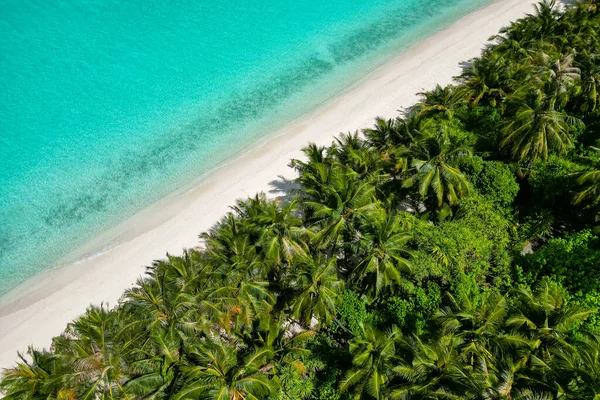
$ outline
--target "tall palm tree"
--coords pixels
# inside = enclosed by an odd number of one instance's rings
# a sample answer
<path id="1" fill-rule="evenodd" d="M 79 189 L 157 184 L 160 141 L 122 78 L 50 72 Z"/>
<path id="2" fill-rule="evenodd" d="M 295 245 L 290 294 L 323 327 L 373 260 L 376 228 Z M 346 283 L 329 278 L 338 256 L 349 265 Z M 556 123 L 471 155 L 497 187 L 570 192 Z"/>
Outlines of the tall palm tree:
<path id="1" fill-rule="evenodd" d="M 178 400 L 197 398 L 216 400 L 255 400 L 264 399 L 276 392 L 275 382 L 268 377 L 269 364 L 273 356 L 273 350 L 269 348 L 247 348 L 238 342 L 229 343 L 222 340 L 208 338 L 203 342 L 198 344 L 190 353 L 190 358 L 194 365 L 186 366 L 184 370 L 187 377 L 187 381 L 172 398 Z"/>
<path id="2" fill-rule="evenodd" d="M 551 370 L 551 366 L 554 361 L 557 352 L 571 352 L 577 349 L 569 339 L 571 330 L 579 323 L 583 322 L 593 311 L 582 309 L 567 303 L 564 290 L 558 284 L 544 280 L 539 285 L 535 292 L 525 289 L 519 289 L 522 305 L 518 311 L 506 320 L 506 325 L 533 342 L 531 352 L 527 354 L 525 361 L 546 373 Z"/>
<path id="3" fill-rule="evenodd" d="M 372 149 L 366 141 L 359 137 L 358 132 L 354 133 L 342 134 L 334 140 L 335 141 L 330 148 L 329 153 L 342 165 L 346 168 L 348 168 L 362 176 L 378 174 L 381 169 L 381 153 Z"/>
<path id="4" fill-rule="evenodd" d="M 462 84 L 459 91 L 472 106 L 476 107 L 481 104 L 495 107 L 499 105 L 506 95 L 504 88 L 506 85 L 504 71 L 507 70 L 507 60 L 496 52 L 487 52 L 484 57 L 474 59 L 464 70 L 462 74 L 455 79 Z"/>
<path id="5" fill-rule="evenodd" d="M 541 87 L 548 99 L 548 107 L 551 109 L 562 109 L 566 106 L 572 95 L 579 91 L 579 84 L 581 80 L 581 71 L 579 67 L 574 66 L 575 56 L 574 52 L 564 55 L 550 55 L 543 51 L 539 51 L 535 53 L 537 60 L 533 61 L 540 65 L 537 73 L 539 81 L 544 83 Z"/>
<path id="6" fill-rule="evenodd" d="M 54 398 L 64 400 L 77 398 L 77 390 L 70 380 L 70 368 L 67 366 L 62 366 L 56 356 L 50 352 L 44 351 L 40 351 L 30 347 L 26 356 L 19 354 L 19 361 L 15 367 L 4 370 L 2 378 L 0 382 L 0 392 L 5 400 L 33 400 Z"/>
<path id="7" fill-rule="evenodd" d="M 570 353 L 563 353 L 569 361 L 561 366 L 561 373 L 568 373 L 573 369 L 576 376 L 576 380 L 584 384 L 570 388 L 572 398 L 589 398 L 595 400 L 600 400 L 600 338 L 597 334 L 593 334 L 581 340 L 578 344 L 576 354 Z"/>
<path id="8" fill-rule="evenodd" d="M 400 173 L 406 171 L 409 165 L 406 149 L 415 139 L 420 133 L 419 128 L 421 121 L 421 117 L 416 113 L 412 113 L 404 118 L 398 118 L 386 120 L 377 117 L 374 128 L 362 130 L 366 141 L 370 147 L 381 154 L 380 161 L 384 171 L 390 175 L 393 181 L 399 177 Z"/>
<path id="9" fill-rule="evenodd" d="M 400 118 L 387 119 L 387 120 L 377 116 L 373 128 L 369 128 L 362 131 L 367 143 L 372 147 L 380 151 L 388 150 L 391 146 L 408 145 L 412 139 L 408 136 L 405 136 L 402 122 Z"/>
<path id="10" fill-rule="evenodd" d="M 401 337 L 399 330 L 395 328 L 385 331 L 379 331 L 371 326 L 364 326 L 363 335 L 355 338 L 350 343 L 350 351 L 353 356 L 353 369 L 349 371 L 339 387 L 342 392 L 353 391 L 356 399 L 387 399 L 390 388 L 390 383 L 394 378 L 393 369 L 399 359 L 397 352 L 397 347 Z"/>
<path id="11" fill-rule="evenodd" d="M 452 85 L 448 85 L 443 87 L 438 84 L 432 91 L 426 92 L 422 92 L 418 94 L 421 98 L 420 102 L 416 104 L 414 108 L 417 113 L 422 116 L 434 116 L 440 114 L 448 118 L 451 118 L 455 109 L 464 104 L 464 97 L 458 87 Z"/>
<path id="12" fill-rule="evenodd" d="M 315 239 L 316 243 L 322 248 L 329 247 L 335 247 L 341 235 L 345 244 L 354 239 L 354 233 L 360 220 L 379 209 L 380 204 L 376 197 L 376 186 L 367 179 L 359 179 L 356 173 L 352 171 L 345 171 L 337 164 L 321 164 L 316 166 L 316 175 L 302 174 L 300 178 L 304 193 L 300 200 L 303 207 L 305 208 L 309 223 L 317 232 Z"/>
<path id="13" fill-rule="evenodd" d="M 227 323 L 223 326 L 226 331 L 235 331 L 238 336 L 243 331 L 251 329 L 254 322 L 259 321 L 269 315 L 276 301 L 276 295 L 269 290 L 270 284 L 267 280 L 260 281 L 256 280 L 252 280 L 248 281 L 244 280 L 239 282 L 237 287 L 234 288 L 232 295 L 231 304 L 228 308 L 226 313 Z"/>
<path id="14" fill-rule="evenodd" d="M 139 279 L 135 287 L 126 291 L 124 297 L 127 301 L 124 306 L 125 311 L 139 318 L 139 323 L 146 323 L 148 328 L 158 326 L 167 327 L 171 326 L 183 330 L 202 330 L 202 324 L 196 312 L 198 288 L 210 282 L 212 269 L 199 266 L 199 253 L 191 250 L 178 257 L 168 256 L 167 260 L 155 262 L 147 271 L 147 277 Z"/>
<path id="15" fill-rule="evenodd" d="M 336 314 L 336 310 L 341 300 L 340 295 L 343 284 L 337 277 L 336 259 L 320 255 L 314 257 L 308 256 L 298 260 L 293 271 L 286 279 L 286 285 L 294 292 L 294 296 L 289 305 L 290 315 L 307 328 L 315 322 L 321 327 L 330 325 Z"/>
<path id="16" fill-rule="evenodd" d="M 284 263 L 290 263 L 295 256 L 306 254 L 307 249 L 303 239 L 302 219 L 298 216 L 297 204 L 296 200 L 281 205 L 268 201 L 264 193 L 260 193 L 253 198 L 238 202 L 233 208 L 239 218 L 245 226 L 246 230 L 255 231 L 255 241 L 258 246 L 258 252 L 264 262 L 271 263 L 280 266 Z"/>
<path id="17" fill-rule="evenodd" d="M 587 207 L 596 208 L 600 205 L 600 170 L 593 170 L 582 174 L 578 177 L 577 182 L 582 188 L 582 190 L 576 194 L 573 200 L 573 204 L 585 204 Z"/>
<path id="18" fill-rule="evenodd" d="M 405 354 L 400 363 L 393 368 L 394 374 L 401 378 L 401 383 L 395 386 L 390 397 L 394 399 L 415 398 L 456 398 L 469 393 L 473 387 L 478 385 L 474 382 L 474 377 L 470 375 L 469 369 L 465 368 L 457 348 L 464 347 L 464 340 L 452 334 L 448 334 L 434 338 L 428 344 L 417 337 L 407 340 L 406 352 L 410 350 L 410 354 Z"/>
<path id="19" fill-rule="evenodd" d="M 451 207 L 459 203 L 460 198 L 470 193 L 470 185 L 466 177 L 457 166 L 460 160 L 473 156 L 470 148 L 458 145 L 451 140 L 443 126 L 431 132 L 427 132 L 407 150 L 410 156 L 412 169 L 407 172 L 411 175 L 403 181 L 405 187 L 417 186 L 417 192 L 422 200 L 427 200 L 432 198 L 435 205 L 440 208 L 446 200 Z"/>
<path id="20" fill-rule="evenodd" d="M 504 356 L 503 351 L 506 343 L 515 344 L 527 344 L 525 339 L 517 336 L 509 337 L 500 334 L 508 312 L 508 306 L 505 298 L 495 293 L 490 293 L 482 297 L 479 303 L 474 303 L 468 296 L 464 295 L 457 299 L 449 293 L 448 296 L 452 306 L 439 310 L 435 316 L 436 322 L 440 323 L 446 334 L 454 333 L 463 340 L 463 346 L 456 349 L 470 366 L 475 366 L 480 363 L 493 363 L 496 357 Z"/>
<path id="21" fill-rule="evenodd" d="M 597 108 L 600 101 L 600 53 L 596 54 L 587 55 L 584 57 L 580 57 L 579 65 L 582 72 L 581 79 L 581 89 L 582 89 L 580 109 L 584 112 L 594 112 Z"/>
<path id="22" fill-rule="evenodd" d="M 177 387 L 181 385 L 182 374 L 181 367 L 184 363 L 185 357 L 184 344 L 181 339 L 181 333 L 174 327 L 156 327 L 138 341 L 134 341 L 136 347 L 132 354 L 132 358 L 129 362 L 131 373 L 129 378 L 123 386 L 124 392 L 128 397 L 123 398 L 133 398 L 160 399 L 172 396 L 175 392 Z M 190 344 L 194 341 L 193 336 L 185 336 L 185 342 Z"/>
<path id="23" fill-rule="evenodd" d="M 583 127 L 583 122 L 577 118 L 567 115 L 554 109 L 552 101 L 545 95 L 541 89 L 535 89 L 512 97 L 510 101 L 513 111 L 503 129 L 504 140 L 500 143 L 502 147 L 508 147 L 516 160 L 531 164 L 539 157 L 546 161 L 551 151 L 563 156 L 572 147 L 573 143 L 569 133 L 572 127 Z"/>
<path id="24" fill-rule="evenodd" d="M 420 129 L 423 119 L 418 113 L 409 113 L 403 117 L 399 117 L 394 119 L 385 120 L 381 118 L 376 118 L 374 127 L 369 129 L 364 129 L 363 133 L 368 144 L 378 150 L 383 151 L 387 151 L 395 147 L 405 147 L 411 144 L 420 133 Z"/>
<path id="25" fill-rule="evenodd" d="M 204 254 L 206 261 L 216 269 L 221 269 L 228 272 L 234 270 L 238 272 L 238 276 L 241 280 L 246 275 L 252 276 L 261 273 L 271 265 L 264 263 L 259 254 L 258 242 L 260 238 L 257 229 L 248 224 L 246 219 L 237 217 L 230 212 L 211 231 L 201 234 L 200 237 L 204 242 L 205 250 Z"/>
<path id="26" fill-rule="evenodd" d="M 510 40 L 516 40 L 522 43 L 527 44 L 532 42 L 545 41 L 550 40 L 556 36 L 556 32 L 558 25 L 557 21 L 560 14 L 556 6 L 556 0 L 544 0 L 534 6 L 535 10 L 534 14 L 528 14 L 527 18 L 522 19 L 511 25 L 501 30 L 500 33 L 505 36 Z"/>
<path id="27" fill-rule="evenodd" d="M 350 273 L 348 281 L 356 287 L 358 291 L 369 295 L 371 299 L 376 299 L 384 288 L 394 285 L 399 285 L 402 281 L 403 275 L 411 273 L 411 264 L 406 257 L 412 254 L 407 244 L 412 237 L 409 233 L 401 229 L 399 219 L 395 214 L 383 211 L 367 218 L 361 228 L 361 233 L 359 248 L 357 254 L 359 261 Z"/>
<path id="28" fill-rule="evenodd" d="M 129 398 L 123 386 L 130 378 L 131 374 L 130 364 L 127 360 L 128 356 L 134 350 L 133 341 L 120 340 L 123 320 L 118 311 L 110 311 L 105 307 L 90 307 L 83 316 L 68 325 L 64 333 L 53 340 L 53 345 L 60 362 L 71 367 L 69 382 L 78 394 L 77 398 L 88 400 L 99 398 L 106 399 L 114 399 Z"/>

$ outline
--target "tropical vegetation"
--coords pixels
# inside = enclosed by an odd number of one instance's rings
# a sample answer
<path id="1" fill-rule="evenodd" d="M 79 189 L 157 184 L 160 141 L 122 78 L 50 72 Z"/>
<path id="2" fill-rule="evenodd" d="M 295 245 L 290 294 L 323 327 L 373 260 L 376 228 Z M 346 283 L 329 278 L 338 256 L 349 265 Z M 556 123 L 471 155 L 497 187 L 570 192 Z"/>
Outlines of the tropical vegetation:
<path id="1" fill-rule="evenodd" d="M 600 153 L 600 2 L 585 0 L 564 9 L 549 1 L 538 4 L 536 12 L 502 30 L 479 58 L 469 61 L 454 84 L 423 93 L 416 107 L 392 120 L 377 119 L 373 128 L 340 136 L 328 147 L 306 146 L 303 159 L 290 162 L 298 174 L 293 191 L 270 202 L 263 193 L 241 201 L 209 231 L 200 235 L 202 246 L 155 262 L 116 307 L 92 306 L 53 340 L 51 349 L 29 349 L 12 368 L 4 370 L 0 384 L 5 399 L 278 399 L 600 399 Z"/>

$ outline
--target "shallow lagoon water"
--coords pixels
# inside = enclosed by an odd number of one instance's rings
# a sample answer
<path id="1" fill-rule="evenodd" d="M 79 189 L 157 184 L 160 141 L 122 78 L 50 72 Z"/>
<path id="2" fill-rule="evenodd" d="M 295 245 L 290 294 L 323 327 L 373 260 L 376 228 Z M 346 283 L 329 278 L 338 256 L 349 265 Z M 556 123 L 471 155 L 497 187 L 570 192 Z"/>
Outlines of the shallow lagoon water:
<path id="1" fill-rule="evenodd" d="M 178 0 L 169 2 L 153 0 L 4 0 L 0 6 L 0 295 L 32 276 L 55 265 L 62 256 L 114 225 L 208 171 L 278 127 L 335 95 L 386 59 L 485 3 L 489 0 L 275 0 L 233 1 Z"/>

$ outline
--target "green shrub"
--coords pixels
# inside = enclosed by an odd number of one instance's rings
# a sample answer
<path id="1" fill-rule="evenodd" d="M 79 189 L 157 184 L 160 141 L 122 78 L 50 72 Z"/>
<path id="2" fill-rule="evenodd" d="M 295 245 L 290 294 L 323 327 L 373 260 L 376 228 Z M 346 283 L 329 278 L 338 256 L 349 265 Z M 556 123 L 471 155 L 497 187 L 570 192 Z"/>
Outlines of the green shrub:
<path id="1" fill-rule="evenodd" d="M 488 200 L 502 209 L 509 209 L 513 203 L 519 191 L 519 185 L 510 166 L 498 161 L 485 161 L 478 157 L 473 157 L 470 164 L 466 168 L 469 179 L 476 189 Z"/>
<path id="2" fill-rule="evenodd" d="M 532 285 L 545 277 L 549 277 L 561 283 L 568 291 L 573 302 L 587 308 L 600 310 L 600 272 L 599 268 L 600 262 L 600 239 L 588 230 L 570 234 L 562 238 L 550 239 L 547 244 L 532 253 L 521 258 L 515 269 L 519 284 Z M 588 323 L 592 326 L 600 328 L 600 317 L 596 315 L 591 317 Z"/>

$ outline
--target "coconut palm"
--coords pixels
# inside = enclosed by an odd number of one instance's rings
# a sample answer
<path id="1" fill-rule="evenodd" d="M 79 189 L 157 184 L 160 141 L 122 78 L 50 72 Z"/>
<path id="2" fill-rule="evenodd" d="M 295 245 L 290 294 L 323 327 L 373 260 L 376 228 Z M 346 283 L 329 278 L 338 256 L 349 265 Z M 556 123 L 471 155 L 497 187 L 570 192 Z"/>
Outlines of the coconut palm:
<path id="1" fill-rule="evenodd" d="M 432 91 L 426 92 L 422 92 L 418 94 L 421 98 L 420 102 L 415 105 L 414 110 L 421 116 L 434 116 L 440 114 L 448 118 L 451 118 L 454 110 L 464 104 L 464 99 L 463 95 L 456 86 L 448 85 L 443 87 L 438 84 Z"/>
<path id="2" fill-rule="evenodd" d="M 53 340 L 53 345 L 58 358 L 61 364 L 70 366 L 67 387 L 77 391 L 77 398 L 89 400 L 98 398 L 107 399 L 114 399 L 129 398 L 123 386 L 131 377 L 131 367 L 127 360 L 130 353 L 134 350 L 133 341 L 127 340 L 127 336 L 121 338 L 123 319 L 118 311 L 109 311 L 105 306 L 100 307 L 90 307 L 83 316 L 70 323 L 64 333 Z"/>
<path id="3" fill-rule="evenodd" d="M 406 152 L 406 147 L 409 146 L 420 133 L 419 128 L 421 121 L 420 115 L 413 113 L 404 118 L 399 118 L 386 120 L 378 118 L 373 128 L 362 130 L 367 142 L 371 148 L 380 153 L 380 162 L 385 172 L 389 174 L 394 179 L 409 167 L 408 158 Z"/>
<path id="4" fill-rule="evenodd" d="M 515 40 L 525 44 L 542 41 L 549 41 L 556 37 L 556 32 L 558 25 L 557 21 L 560 14 L 556 6 L 556 0 L 544 0 L 534 6 L 535 10 L 534 14 L 528 14 L 528 18 L 520 20 L 510 26 L 503 29 L 499 32 L 510 40 Z"/>
<path id="5" fill-rule="evenodd" d="M 525 289 L 519 289 L 522 305 L 517 313 L 507 319 L 506 325 L 533 342 L 532 351 L 527 356 L 527 362 L 545 371 L 551 370 L 551 366 L 557 352 L 571 352 L 576 350 L 575 346 L 569 341 L 570 331 L 579 323 L 583 322 L 593 311 L 582 309 L 567 303 L 564 290 L 558 284 L 544 280 L 540 284 L 535 292 Z"/>
<path id="6" fill-rule="evenodd" d="M 259 254 L 260 249 L 257 247 L 259 239 L 259 234 L 245 219 L 237 217 L 230 212 L 210 232 L 206 232 L 200 235 L 201 239 L 204 241 L 206 262 L 213 266 L 216 270 L 233 271 L 238 271 L 238 279 L 243 279 L 246 275 L 251 276 L 258 274 L 269 269 L 270 265 L 264 262 Z"/>
<path id="7" fill-rule="evenodd" d="M 28 350 L 27 355 L 19 354 L 19 361 L 15 367 L 4 370 L 2 378 L 0 382 L 0 392 L 5 400 L 31 400 L 55 398 L 58 399 L 69 399 L 76 398 L 77 394 L 77 390 L 70 381 L 70 368 L 66 366 L 61 365 L 55 354 L 45 351 L 40 351 L 30 347 Z"/>
<path id="8" fill-rule="evenodd" d="M 479 400 L 600 399 L 600 337 L 590 327 L 599 323 L 576 304 L 595 301 L 594 293 L 569 293 L 542 277 L 537 290 L 524 289 L 530 271 L 517 272 L 509 279 L 509 225 L 520 226 L 529 212 L 528 189 L 544 190 L 549 171 L 542 171 L 521 182 L 518 211 L 498 236 L 498 244 L 470 237 L 469 227 L 502 218 L 490 209 L 486 198 L 512 178 L 481 160 L 503 155 L 480 151 L 481 159 L 469 160 L 472 142 L 481 151 L 483 142 L 502 130 L 502 146 L 522 167 L 553 154 L 574 156 L 557 161 L 592 166 L 596 159 L 578 144 L 589 144 L 597 135 L 600 29 L 598 0 L 585 0 L 564 11 L 549 0 L 537 6 L 536 13 L 505 28 L 483 55 L 466 66 L 455 86 L 435 87 L 411 111 L 391 120 L 377 119 L 373 128 L 339 136 L 329 147 L 307 146 L 302 159 L 290 162 L 298 174 L 296 200 L 269 201 L 264 193 L 237 202 L 226 216 L 201 237 L 200 247 L 154 262 L 114 308 L 92 307 L 52 342 L 51 350 L 30 349 L 0 380 L 0 395 L 7 399 L 55 400 L 196 399 L 226 400 L 327 398 L 382 399 L 475 399 Z M 577 177 L 582 189 L 573 201 L 595 211 L 600 204 L 600 171 L 588 171 Z M 423 216 L 407 215 L 401 210 L 408 205 L 415 211 L 437 211 L 440 220 L 454 211 L 454 218 L 436 225 Z M 461 239 L 472 240 L 465 257 L 472 259 L 472 265 L 453 265 Z M 482 192 L 473 202 L 460 200 L 471 191 L 463 165 Z M 578 219 L 561 225 L 561 232 L 594 222 L 581 212 Z M 417 334 L 404 336 L 390 321 L 404 321 L 403 328 Z M 430 240 L 437 242 L 432 256 L 428 250 Z M 536 202 L 542 213 L 554 211 Z M 522 288 L 508 293 L 508 284 Z M 483 178 L 496 178 L 493 186 Z"/>
<path id="9" fill-rule="evenodd" d="M 359 261 L 350 273 L 348 281 L 356 287 L 358 292 L 368 294 L 372 300 L 377 298 L 384 288 L 400 284 L 403 277 L 411 272 L 411 265 L 407 257 L 412 254 L 407 245 L 411 238 L 410 233 L 401 229 L 399 219 L 395 214 L 382 211 L 367 218 L 365 222 L 361 227 L 361 233 L 359 248 L 357 255 Z"/>
<path id="10" fill-rule="evenodd" d="M 541 89 L 536 89 L 512 97 L 510 101 L 513 111 L 503 129 L 504 138 L 500 145 L 509 149 L 514 159 L 531 164 L 539 157 L 546 161 L 550 152 L 564 156 L 574 143 L 569 133 L 572 127 L 583 127 L 583 122 L 577 118 L 567 115 L 554 109 L 553 102 L 545 95 Z"/>
<path id="11" fill-rule="evenodd" d="M 192 251 L 185 251 L 183 255 L 178 257 L 168 256 L 167 260 L 157 261 L 148 269 L 146 277 L 138 280 L 137 286 L 125 292 L 124 298 L 128 300 L 125 307 L 127 313 L 138 316 L 140 323 L 146 323 L 148 329 L 157 326 L 165 328 L 171 326 L 186 331 L 197 331 L 203 329 L 203 319 L 199 318 L 197 312 L 199 287 L 211 282 L 212 269 L 205 266 L 200 266 L 199 253 Z"/>
<path id="12" fill-rule="evenodd" d="M 580 109 L 584 112 L 593 112 L 598 108 L 598 104 L 600 101 L 600 53 L 584 56 L 586 57 L 580 57 L 579 65 L 582 72 L 581 79 L 581 96 Z"/>
<path id="13" fill-rule="evenodd" d="M 143 338 L 147 340 L 140 341 L 132 353 L 132 359 L 130 363 L 131 371 L 129 379 L 124 383 L 123 388 L 126 398 L 136 398 L 159 399 L 171 396 L 175 393 L 177 387 L 182 384 L 180 380 L 182 376 L 180 368 L 184 362 L 185 351 L 180 332 L 175 327 L 156 327 Z M 186 336 L 186 342 L 191 343 L 193 338 Z"/>
<path id="14" fill-rule="evenodd" d="M 293 271 L 286 279 L 286 286 L 293 291 L 294 295 L 289 305 L 290 315 L 297 321 L 305 326 L 310 326 L 315 322 L 320 326 L 329 326 L 336 314 L 336 309 L 341 299 L 340 294 L 343 284 L 337 277 L 336 259 L 320 255 L 314 257 L 310 256 L 299 259 L 294 267 Z"/>
<path id="15" fill-rule="evenodd" d="M 574 204 L 583 204 L 589 207 L 596 208 L 600 203 L 600 170 L 592 170 L 594 171 L 589 171 L 582 174 L 578 177 L 577 182 L 583 189 L 576 195 L 573 200 Z"/>
<path id="16" fill-rule="evenodd" d="M 358 132 L 354 133 L 342 134 L 336 138 L 330 149 L 329 153 L 342 165 L 346 168 L 348 168 L 362 176 L 378 174 L 381 169 L 381 153 L 372 149 L 366 141 L 359 137 Z"/>
<path id="17" fill-rule="evenodd" d="M 378 210 L 380 205 L 375 196 L 376 186 L 367 179 L 360 179 L 354 171 L 346 171 L 340 166 L 336 164 L 321 164 L 316 167 L 316 175 L 303 173 L 300 178 L 303 185 L 304 192 L 301 198 L 301 204 L 305 208 L 309 223 L 316 232 L 315 241 L 319 247 L 335 247 L 341 235 L 345 244 L 354 239 L 354 234 L 361 219 Z"/>
<path id="18" fill-rule="evenodd" d="M 496 357 L 503 356 L 502 352 L 509 349 L 504 348 L 508 343 L 512 348 L 528 344 L 526 339 L 516 336 L 509 337 L 500 333 L 508 313 L 508 306 L 505 298 L 495 293 L 488 293 L 478 303 L 474 303 L 468 296 L 464 295 L 457 299 L 449 293 L 448 296 L 452 306 L 440 310 L 435 314 L 435 319 L 443 328 L 445 334 L 454 334 L 463 339 L 463 346 L 456 349 L 470 366 L 475 366 L 480 363 L 490 364 L 494 362 Z"/>
<path id="19" fill-rule="evenodd" d="M 354 339 L 350 343 L 350 351 L 353 356 L 353 369 L 348 372 L 340 387 L 341 392 L 352 391 L 357 399 L 387 399 L 390 388 L 390 383 L 393 379 L 393 369 L 399 359 L 397 352 L 397 347 L 401 337 L 399 330 L 395 328 L 385 331 L 379 331 L 371 326 L 363 326 L 363 335 Z"/>
<path id="20" fill-rule="evenodd" d="M 407 339 L 406 351 L 411 353 L 405 355 L 399 364 L 393 368 L 394 374 L 400 378 L 402 383 L 397 384 L 390 395 L 394 399 L 415 398 L 457 398 L 471 392 L 472 388 L 478 386 L 468 369 L 464 368 L 461 357 L 457 349 L 464 346 L 464 340 L 452 334 L 436 337 L 428 343 L 417 337 Z"/>
<path id="21" fill-rule="evenodd" d="M 375 119 L 375 123 L 373 128 L 365 129 L 362 131 L 367 143 L 372 147 L 380 151 L 388 150 L 390 147 L 395 146 L 408 145 L 413 138 L 409 136 L 404 128 L 404 122 L 401 118 L 385 119 L 379 117 Z"/>
<path id="22" fill-rule="evenodd" d="M 579 91 L 579 84 L 581 80 L 581 69 L 574 65 L 575 57 L 575 53 L 563 55 L 552 56 L 543 51 L 539 51 L 535 53 L 537 60 L 534 61 L 541 66 L 537 71 L 538 78 L 543 84 L 541 87 L 548 99 L 548 107 L 551 109 L 562 109 L 566 106 L 572 95 Z"/>
<path id="23" fill-rule="evenodd" d="M 440 208 L 446 200 L 451 207 L 457 204 L 460 198 L 469 194 L 470 190 L 470 185 L 466 177 L 457 166 L 459 161 L 471 157 L 472 153 L 470 148 L 458 145 L 451 140 L 443 126 L 431 132 L 427 132 L 414 143 L 408 150 L 411 160 L 411 168 L 408 172 L 410 176 L 404 180 L 404 187 L 417 187 L 416 191 L 422 200 L 433 200 L 433 204 Z"/>
<path id="24" fill-rule="evenodd" d="M 556 6 L 556 0 L 544 0 L 534 6 L 535 10 L 535 14 L 529 14 L 528 23 L 528 33 L 537 39 L 541 41 L 554 35 L 556 28 L 558 24 L 557 21 L 560 14 Z"/>
<path id="25" fill-rule="evenodd" d="M 473 60 L 456 79 L 462 85 L 459 91 L 469 103 L 476 107 L 481 104 L 496 107 L 503 100 L 506 95 L 504 88 L 506 79 L 503 75 L 503 71 L 507 68 L 505 58 L 495 52 L 489 52 L 487 57 L 478 58 Z"/>
<path id="26" fill-rule="evenodd" d="M 569 362 L 561 364 L 561 374 L 569 374 L 572 370 L 576 376 L 576 380 L 582 382 L 582 384 L 574 387 L 570 391 L 571 398 L 588 398 L 596 400 L 600 399 L 600 337 L 596 333 L 580 340 L 577 346 L 577 353 L 563 353 L 567 358 Z M 563 385 L 567 388 L 569 386 Z"/>
<path id="27" fill-rule="evenodd" d="M 188 378 L 185 383 L 172 398 L 176 400 L 195 398 L 222 400 L 254 400 L 263 399 L 275 393 L 276 389 L 275 382 L 269 378 L 268 371 L 270 362 L 273 356 L 273 350 L 269 348 L 247 348 L 238 342 L 229 343 L 219 339 L 207 339 L 198 345 L 189 353 L 194 365 L 186 366 L 183 370 Z"/>
<path id="28" fill-rule="evenodd" d="M 254 232 L 254 241 L 258 247 L 258 253 L 265 262 L 281 266 L 284 263 L 290 263 L 295 256 L 306 254 L 307 249 L 302 237 L 305 232 L 302 228 L 302 219 L 298 216 L 297 201 L 292 201 L 282 205 L 268 201 L 264 193 L 261 193 L 244 201 L 238 201 L 237 205 L 233 208 L 239 219 L 245 224 L 245 229 Z"/>
<path id="29" fill-rule="evenodd" d="M 327 153 L 326 148 L 322 146 L 318 146 L 314 143 L 310 143 L 301 150 L 305 154 L 306 161 L 295 159 L 291 160 L 289 166 L 297 170 L 301 175 L 305 170 L 315 175 L 315 171 L 314 167 L 331 161 L 331 157 Z"/>
<path id="30" fill-rule="evenodd" d="M 310 354 L 310 350 L 305 347 L 307 341 L 316 334 L 316 331 L 311 329 L 295 329 L 286 318 L 286 314 L 282 312 L 278 314 L 272 312 L 262 320 L 256 324 L 251 337 L 247 342 L 256 347 L 268 347 L 273 349 L 274 358 L 277 362 L 282 363 L 300 360 Z"/>

